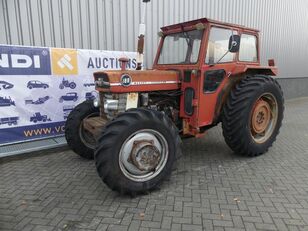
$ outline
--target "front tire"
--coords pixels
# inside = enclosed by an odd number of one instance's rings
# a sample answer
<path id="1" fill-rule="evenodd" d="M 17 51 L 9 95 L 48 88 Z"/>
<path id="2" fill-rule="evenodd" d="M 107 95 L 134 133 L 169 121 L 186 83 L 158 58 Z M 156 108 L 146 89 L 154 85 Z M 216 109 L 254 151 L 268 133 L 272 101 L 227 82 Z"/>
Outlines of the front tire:
<path id="1" fill-rule="evenodd" d="M 115 119 L 107 124 L 98 142 L 97 148 L 94 156 L 98 173 L 102 179 L 111 189 L 123 194 L 130 194 L 143 193 L 155 188 L 161 184 L 163 180 L 171 174 L 173 164 L 181 154 L 181 141 L 177 129 L 171 120 L 166 116 L 160 112 L 152 110 L 139 108 L 141 109 L 133 109 L 121 114 Z"/>
<path id="2" fill-rule="evenodd" d="M 247 76 L 239 82 L 231 92 L 223 110 L 222 125 L 224 138 L 229 147 L 236 153 L 243 154 L 249 156 L 256 156 L 264 153 L 271 147 L 277 136 L 282 123 L 284 107 L 284 103 L 283 94 L 280 86 L 277 81 L 269 76 L 257 75 L 253 76 Z"/>
<path id="3" fill-rule="evenodd" d="M 93 106 L 93 101 L 85 101 L 75 107 L 70 113 L 67 118 L 65 126 L 65 137 L 67 142 L 69 146 L 75 153 L 84 158 L 89 159 L 93 159 L 94 155 L 94 150 L 96 143 L 95 138 L 88 132 L 83 128 L 83 119 L 99 115 L 99 109 Z"/>

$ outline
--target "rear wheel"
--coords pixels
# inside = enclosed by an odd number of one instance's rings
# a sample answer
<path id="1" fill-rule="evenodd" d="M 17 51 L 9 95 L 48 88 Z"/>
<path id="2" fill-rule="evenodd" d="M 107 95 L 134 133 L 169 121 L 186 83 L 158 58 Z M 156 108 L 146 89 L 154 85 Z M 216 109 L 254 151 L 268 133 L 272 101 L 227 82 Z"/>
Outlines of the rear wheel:
<path id="1" fill-rule="evenodd" d="M 171 174 L 173 164 L 181 153 L 181 141 L 177 129 L 173 123 L 168 117 L 161 113 L 156 111 L 145 109 L 134 109 L 121 114 L 114 120 L 107 124 L 99 140 L 97 148 L 95 152 L 96 167 L 99 175 L 102 179 L 110 188 L 119 192 L 132 194 L 146 192 L 160 185 L 165 178 Z"/>
<path id="2" fill-rule="evenodd" d="M 84 101 L 84 102 L 76 106 L 70 113 L 67 118 L 65 126 L 65 136 L 68 144 L 71 149 L 76 153 L 82 157 L 88 159 L 93 159 L 95 144 L 96 146 L 96 141 L 93 135 L 89 132 L 83 127 L 83 120 L 90 117 L 99 116 L 99 109 L 93 106 L 93 101 Z"/>
<path id="3" fill-rule="evenodd" d="M 283 118 L 284 104 L 283 94 L 280 86 L 277 81 L 268 76 L 255 75 L 257 76 L 248 76 L 246 77 L 238 83 L 231 93 L 224 107 L 222 123 L 224 137 L 226 142 L 234 152 L 251 156 L 256 156 L 262 154 L 268 150 L 275 140 L 279 132 Z"/>

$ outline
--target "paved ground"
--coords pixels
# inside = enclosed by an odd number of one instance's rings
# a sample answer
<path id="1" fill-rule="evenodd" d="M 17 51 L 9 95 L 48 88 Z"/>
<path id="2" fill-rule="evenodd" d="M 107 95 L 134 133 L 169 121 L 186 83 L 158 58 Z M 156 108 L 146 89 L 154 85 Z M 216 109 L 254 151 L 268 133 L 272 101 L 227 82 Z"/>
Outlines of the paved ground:
<path id="1" fill-rule="evenodd" d="M 210 131 L 207 137 L 198 140 L 192 139 L 184 140 L 184 156 L 180 162 L 177 170 L 173 172 L 171 179 L 163 184 L 160 189 L 148 195 L 139 196 L 134 198 L 120 196 L 106 187 L 97 176 L 93 162 L 84 160 L 67 150 L 57 151 L 23 158 L 0 160 L 0 230 L 128 230 L 234 230 L 308 230 L 308 98 L 287 102 L 284 125 L 276 143 L 265 155 L 255 158 L 246 158 L 232 153 L 223 140 L 220 127 Z"/>

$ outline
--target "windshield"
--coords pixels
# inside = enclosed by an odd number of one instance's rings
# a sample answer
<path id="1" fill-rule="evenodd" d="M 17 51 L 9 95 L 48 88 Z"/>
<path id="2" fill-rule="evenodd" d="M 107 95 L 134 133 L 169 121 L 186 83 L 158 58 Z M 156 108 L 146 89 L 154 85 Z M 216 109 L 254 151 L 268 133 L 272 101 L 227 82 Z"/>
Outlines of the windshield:
<path id="1" fill-rule="evenodd" d="M 171 34 L 167 35 L 164 39 L 163 45 L 159 55 L 158 64 L 190 64 L 197 63 L 198 59 L 199 53 L 203 32 L 203 30 L 191 30 L 193 31 L 188 31 Z"/>

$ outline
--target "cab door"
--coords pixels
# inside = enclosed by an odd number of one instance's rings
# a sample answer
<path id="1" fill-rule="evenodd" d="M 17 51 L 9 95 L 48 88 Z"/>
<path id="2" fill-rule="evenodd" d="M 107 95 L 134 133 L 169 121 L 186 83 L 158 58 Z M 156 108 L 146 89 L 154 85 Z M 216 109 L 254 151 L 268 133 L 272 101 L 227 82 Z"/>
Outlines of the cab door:
<path id="1" fill-rule="evenodd" d="M 201 81 L 199 91 L 199 105 L 198 109 L 199 119 L 198 123 L 199 127 L 210 125 L 214 123 L 215 113 L 215 108 L 217 103 L 220 99 L 219 94 L 223 88 L 227 80 L 235 66 L 236 58 L 236 53 L 228 52 L 229 42 L 230 36 L 238 34 L 238 32 L 236 29 L 227 27 L 226 28 L 222 27 L 211 26 L 208 37 L 206 52 L 204 63 L 201 68 Z"/>

